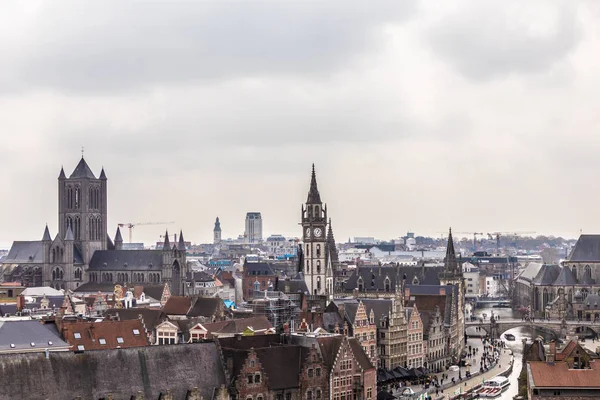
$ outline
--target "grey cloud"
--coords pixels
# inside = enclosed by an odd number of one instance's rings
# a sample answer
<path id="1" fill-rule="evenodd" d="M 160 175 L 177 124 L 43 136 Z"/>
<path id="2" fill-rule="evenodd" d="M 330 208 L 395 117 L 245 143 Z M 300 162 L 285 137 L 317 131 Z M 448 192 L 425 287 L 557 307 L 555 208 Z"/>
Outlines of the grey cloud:
<path id="1" fill-rule="evenodd" d="M 26 39 L 13 45 L 11 40 L 0 41 L 5 56 L 0 55 L 4 71 L 0 78 L 4 90 L 21 90 L 39 86 L 55 88 L 66 91 L 110 91 L 164 83 L 251 76 L 271 76 L 279 74 L 323 76 L 345 66 L 352 58 L 375 50 L 377 43 L 374 32 L 383 22 L 402 22 L 414 13 L 412 2 L 379 0 L 366 2 L 357 1 L 304 2 L 278 0 L 261 2 L 250 1 L 144 2 L 122 1 L 48 2 L 30 18 L 19 33 Z"/>
<path id="2" fill-rule="evenodd" d="M 533 74 L 546 71 L 559 61 L 567 57 L 570 52 L 574 50 L 580 40 L 580 28 L 577 13 L 577 2 L 555 1 L 528 2 L 518 7 L 504 1 L 469 1 L 453 13 L 441 19 L 430 28 L 427 39 L 435 54 L 453 65 L 460 73 L 469 78 L 477 80 L 487 80 L 506 76 L 513 73 Z M 550 27 L 539 28 L 534 26 L 535 20 L 540 24 L 548 24 L 549 10 L 553 20 Z M 531 15 L 526 14 L 521 8 L 529 9 Z M 533 9 L 539 4 L 537 11 Z"/>

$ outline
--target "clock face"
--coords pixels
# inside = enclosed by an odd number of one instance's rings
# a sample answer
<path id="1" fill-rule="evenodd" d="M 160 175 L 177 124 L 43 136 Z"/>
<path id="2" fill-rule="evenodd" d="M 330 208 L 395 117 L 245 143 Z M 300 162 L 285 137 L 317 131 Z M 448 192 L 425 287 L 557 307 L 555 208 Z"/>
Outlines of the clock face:
<path id="1" fill-rule="evenodd" d="M 307 228 L 306 231 L 305 235 L 307 238 L 310 237 L 311 230 L 309 229 L 311 228 Z"/>
<path id="2" fill-rule="evenodd" d="M 323 233 L 321 228 L 316 228 L 315 227 L 314 232 L 315 237 L 321 237 L 322 233 Z"/>

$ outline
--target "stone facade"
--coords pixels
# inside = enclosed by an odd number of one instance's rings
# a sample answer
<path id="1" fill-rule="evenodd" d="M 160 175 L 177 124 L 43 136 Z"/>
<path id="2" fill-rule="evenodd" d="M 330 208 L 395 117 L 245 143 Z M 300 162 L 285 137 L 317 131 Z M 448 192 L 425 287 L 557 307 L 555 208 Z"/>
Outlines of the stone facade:
<path id="1" fill-rule="evenodd" d="M 363 302 L 359 302 L 356 314 L 352 326 L 352 335 L 358 340 L 366 354 L 367 354 L 373 365 L 377 365 L 377 343 L 376 339 L 377 333 L 377 328 L 375 324 L 373 310 L 371 310 L 370 315 L 367 315 L 366 309 Z"/>
<path id="2" fill-rule="evenodd" d="M 407 309 L 408 320 L 407 329 L 407 368 L 416 368 L 424 366 L 424 353 L 423 330 L 423 324 L 419 312 L 415 304 L 411 309 Z"/>

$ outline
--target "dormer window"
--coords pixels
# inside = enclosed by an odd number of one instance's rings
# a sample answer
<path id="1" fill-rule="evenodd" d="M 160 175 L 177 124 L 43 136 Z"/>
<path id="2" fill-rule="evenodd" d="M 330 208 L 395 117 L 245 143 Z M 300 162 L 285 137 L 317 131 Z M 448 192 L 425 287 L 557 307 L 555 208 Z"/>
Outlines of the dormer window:
<path id="1" fill-rule="evenodd" d="M 81 339 L 81 334 L 78 332 L 74 332 L 74 338 L 77 339 Z"/>
<path id="2" fill-rule="evenodd" d="M 384 283 L 385 289 L 386 292 L 390 292 L 391 286 L 390 280 L 387 276 Z"/>
<path id="3" fill-rule="evenodd" d="M 106 345 L 106 340 L 103 338 L 99 338 L 99 341 L 100 345 Z"/>
<path id="4" fill-rule="evenodd" d="M 77 347 L 78 351 L 84 351 L 85 349 L 84 345 L 78 345 Z"/>
<path id="5" fill-rule="evenodd" d="M 133 334 L 136 335 L 140 335 L 140 331 L 137 329 L 133 329 Z"/>
<path id="6" fill-rule="evenodd" d="M 35 343 L 33 342 L 30 343 L 31 347 L 35 347 Z"/>
<path id="7" fill-rule="evenodd" d="M 358 290 L 359 292 L 363 292 L 364 290 L 364 282 L 362 278 L 363 277 L 359 277 L 358 282 Z"/>
<path id="8" fill-rule="evenodd" d="M 417 276 L 415 276 L 412 281 L 412 284 L 415 285 L 419 285 L 420 281 L 419 283 L 419 280 Z"/>
<path id="9" fill-rule="evenodd" d="M 122 344 L 124 343 L 124 339 L 121 337 L 117 337 L 117 343 Z"/>

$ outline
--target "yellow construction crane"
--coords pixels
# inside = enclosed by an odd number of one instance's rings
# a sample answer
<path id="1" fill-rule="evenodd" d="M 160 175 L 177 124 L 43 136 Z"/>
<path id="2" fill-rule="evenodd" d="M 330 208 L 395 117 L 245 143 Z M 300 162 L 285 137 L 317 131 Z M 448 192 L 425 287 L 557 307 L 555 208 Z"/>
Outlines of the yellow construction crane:
<path id="1" fill-rule="evenodd" d="M 537 232 L 529 231 L 511 231 L 509 232 L 497 232 L 487 233 L 489 239 L 493 239 L 495 236 L 496 242 L 496 253 L 499 254 L 499 250 L 500 238 L 502 236 L 514 237 L 527 234 L 534 234 Z"/>
<path id="2" fill-rule="evenodd" d="M 132 223 L 118 223 L 118 226 L 122 228 L 126 226 L 129 230 L 129 243 L 132 243 L 132 232 L 134 227 L 142 225 L 167 225 L 176 223 L 172 221 L 170 222 L 152 222 Z"/>

